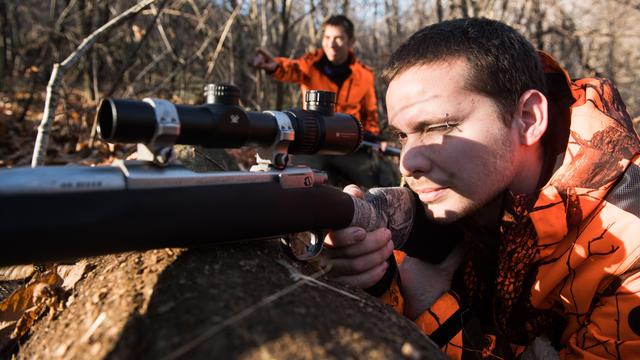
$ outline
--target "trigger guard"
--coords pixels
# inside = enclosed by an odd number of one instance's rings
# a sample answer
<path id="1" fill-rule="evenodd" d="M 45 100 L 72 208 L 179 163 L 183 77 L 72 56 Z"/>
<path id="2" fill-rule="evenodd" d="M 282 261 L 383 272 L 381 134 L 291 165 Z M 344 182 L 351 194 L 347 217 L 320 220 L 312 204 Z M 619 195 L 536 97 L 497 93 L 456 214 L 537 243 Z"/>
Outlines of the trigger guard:
<path id="1" fill-rule="evenodd" d="M 305 261 L 310 260 L 319 255 L 323 247 L 323 235 L 321 231 L 307 231 L 304 232 L 288 234 L 281 239 L 281 243 L 283 246 L 286 253 L 297 260 Z"/>

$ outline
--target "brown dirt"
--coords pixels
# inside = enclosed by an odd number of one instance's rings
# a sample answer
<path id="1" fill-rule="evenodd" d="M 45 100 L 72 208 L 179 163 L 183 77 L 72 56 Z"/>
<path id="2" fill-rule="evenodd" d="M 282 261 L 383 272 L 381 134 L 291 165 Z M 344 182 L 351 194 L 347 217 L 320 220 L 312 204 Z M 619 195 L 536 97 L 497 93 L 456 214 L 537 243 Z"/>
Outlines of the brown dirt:
<path id="1" fill-rule="evenodd" d="M 110 359 L 133 358 L 166 359 L 218 358 L 225 359 L 346 359 L 436 358 L 440 355 L 431 341 L 420 333 L 412 323 L 364 292 L 347 288 L 322 278 L 321 282 L 348 294 L 292 278 L 291 273 L 311 274 L 315 271 L 310 264 L 295 262 L 283 254 L 277 241 L 271 240 L 187 250 L 165 249 L 106 256 L 89 259 L 90 271 L 76 285 L 65 309 L 53 321 L 45 318 L 38 321 L 20 345 L 16 355 L 17 359 Z"/>

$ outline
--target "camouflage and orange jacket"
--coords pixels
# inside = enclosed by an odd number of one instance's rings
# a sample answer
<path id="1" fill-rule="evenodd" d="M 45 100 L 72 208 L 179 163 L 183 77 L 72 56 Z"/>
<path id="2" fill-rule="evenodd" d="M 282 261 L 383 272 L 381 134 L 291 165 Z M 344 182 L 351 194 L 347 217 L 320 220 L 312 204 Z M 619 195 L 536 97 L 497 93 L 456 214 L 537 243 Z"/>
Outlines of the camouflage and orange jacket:
<path id="1" fill-rule="evenodd" d="M 323 50 L 319 49 L 296 59 L 291 59 L 280 57 L 274 59 L 279 65 L 272 75 L 274 79 L 285 82 L 298 83 L 301 87 L 303 100 L 306 92 L 311 89 L 336 92 L 336 112 L 349 114 L 360 120 L 365 130 L 375 135 L 379 135 L 379 130 L 377 110 L 377 102 L 375 93 L 373 72 L 367 67 L 355 59 L 355 55 L 351 52 L 349 57 L 351 74 L 340 87 L 330 80 L 315 64 L 321 60 L 324 55 Z"/>
<path id="2" fill-rule="evenodd" d="M 451 291 L 441 296 L 432 306 L 415 320 L 416 324 L 438 344 L 448 356 L 455 359 L 474 358 L 510 359 L 531 353 L 532 343 L 542 341 L 562 359 L 589 358 L 633 359 L 640 357 L 640 141 L 617 91 L 609 80 L 592 78 L 571 81 L 566 72 L 550 56 L 540 53 L 549 80 L 550 130 L 545 145 L 551 170 L 537 193 L 530 195 L 506 196 L 503 219 L 494 233 L 474 234 L 465 230 L 463 237 L 471 243 L 472 250 L 455 275 Z M 402 299 L 396 287 L 384 296 L 398 311 L 402 311 Z M 397 250 L 396 257 L 400 262 L 404 255 Z"/>

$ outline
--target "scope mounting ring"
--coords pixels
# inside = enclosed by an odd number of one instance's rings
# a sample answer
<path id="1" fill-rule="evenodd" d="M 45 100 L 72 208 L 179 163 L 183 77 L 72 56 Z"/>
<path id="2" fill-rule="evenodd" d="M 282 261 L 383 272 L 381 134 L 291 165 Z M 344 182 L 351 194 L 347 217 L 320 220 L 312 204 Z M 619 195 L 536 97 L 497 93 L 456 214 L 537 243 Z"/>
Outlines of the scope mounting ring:
<path id="1" fill-rule="evenodd" d="M 272 166 L 277 169 L 283 169 L 287 166 L 289 159 L 288 150 L 289 144 L 295 140 L 295 132 L 291 120 L 285 113 L 278 111 L 265 111 L 274 117 L 277 123 L 277 135 L 275 140 L 271 147 L 258 150 L 257 156 L 258 168 L 262 165 Z"/>
<path id="2" fill-rule="evenodd" d="M 154 108 L 156 123 L 156 127 L 153 135 L 150 141 L 146 144 L 140 144 L 143 146 L 138 146 L 138 153 L 139 159 L 151 161 L 157 165 L 164 166 L 168 164 L 173 155 L 172 148 L 180 134 L 180 121 L 176 106 L 168 100 L 153 98 L 144 98 L 143 101 L 149 104 Z M 149 152 L 145 154 L 145 148 Z"/>

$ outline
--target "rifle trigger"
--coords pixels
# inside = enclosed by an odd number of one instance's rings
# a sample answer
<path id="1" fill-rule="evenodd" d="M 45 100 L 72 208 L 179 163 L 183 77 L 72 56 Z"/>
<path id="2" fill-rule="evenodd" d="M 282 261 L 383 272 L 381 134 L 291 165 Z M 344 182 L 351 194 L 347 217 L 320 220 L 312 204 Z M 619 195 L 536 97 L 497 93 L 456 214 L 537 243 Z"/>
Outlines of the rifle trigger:
<path id="1" fill-rule="evenodd" d="M 281 239 L 281 241 L 287 254 L 298 260 L 305 261 L 310 260 L 320 254 L 323 247 L 323 234 L 319 231 L 306 231 L 304 232 L 294 233 L 288 234 Z"/>

